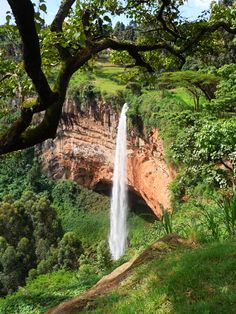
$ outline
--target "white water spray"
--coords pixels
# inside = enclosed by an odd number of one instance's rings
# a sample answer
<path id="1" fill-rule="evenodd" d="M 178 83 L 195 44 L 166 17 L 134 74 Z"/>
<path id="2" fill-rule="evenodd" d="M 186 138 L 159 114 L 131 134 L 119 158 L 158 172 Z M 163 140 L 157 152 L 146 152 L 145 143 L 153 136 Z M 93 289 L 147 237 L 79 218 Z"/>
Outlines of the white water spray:
<path id="1" fill-rule="evenodd" d="M 110 226 L 109 245 L 112 257 L 115 260 L 119 259 L 124 253 L 127 246 L 127 237 L 128 233 L 127 226 L 127 189 L 126 185 L 127 167 L 127 149 L 126 118 L 126 114 L 128 107 L 126 103 L 125 103 L 122 109 L 120 117 L 118 126 L 118 130 L 116 142 L 116 147 L 114 167 L 113 182 L 112 195 L 110 215 Z"/>

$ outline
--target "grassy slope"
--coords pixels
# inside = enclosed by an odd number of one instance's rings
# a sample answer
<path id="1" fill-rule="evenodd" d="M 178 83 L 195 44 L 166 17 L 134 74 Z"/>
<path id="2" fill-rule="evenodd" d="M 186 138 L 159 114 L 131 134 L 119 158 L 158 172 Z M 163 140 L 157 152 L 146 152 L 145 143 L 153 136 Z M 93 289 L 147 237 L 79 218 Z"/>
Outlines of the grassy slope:
<path id="1" fill-rule="evenodd" d="M 152 260 L 138 267 L 132 275 L 115 290 L 107 295 L 97 300 L 90 310 L 83 311 L 83 313 L 94 313 L 98 314 L 109 313 L 123 314 L 142 313 L 159 314 L 163 313 L 184 314 L 196 313 L 200 314 L 207 313 L 223 313 L 227 314 L 236 312 L 236 288 L 235 284 L 236 280 L 236 241 L 219 244 L 213 244 L 207 247 L 199 248 L 192 251 L 180 249 L 174 252 L 169 253 L 160 260 Z"/>
<path id="2" fill-rule="evenodd" d="M 85 81 L 89 81 L 97 87 L 103 93 L 114 94 L 118 91 L 124 89 L 125 85 L 122 84 L 121 79 L 122 73 L 124 73 L 125 69 L 121 67 L 106 62 L 100 63 L 99 61 L 93 71 L 94 72 L 89 72 L 79 71 L 75 73 L 70 83 L 70 88 L 72 88 L 80 85 L 81 82 Z"/>
<path id="3" fill-rule="evenodd" d="M 106 92 L 110 94 L 114 94 L 118 91 L 124 89 L 124 85 L 121 82 L 121 77 L 122 73 L 124 73 L 125 69 L 108 63 L 105 63 L 101 64 L 101 62 L 95 70 L 95 74 L 94 85 L 98 88 L 103 92 Z"/>
<path id="4" fill-rule="evenodd" d="M 236 303 L 236 241 L 217 243 L 190 250 L 183 247 L 164 255 L 159 259 L 154 258 L 138 266 L 129 277 L 110 293 L 98 299 L 87 308 L 79 313 L 87 313 L 102 314 L 106 313 L 125 314 L 145 313 L 150 314 L 188 314 L 192 313 L 201 314 L 228 314 L 235 313 Z M 84 272 L 73 273 L 61 271 L 41 276 L 13 295 L 8 297 L 6 302 L 2 299 L 0 303 L 0 314 L 42 314 L 47 309 L 61 302 L 61 301 L 80 294 L 95 283 L 98 278 L 96 274 Z"/>

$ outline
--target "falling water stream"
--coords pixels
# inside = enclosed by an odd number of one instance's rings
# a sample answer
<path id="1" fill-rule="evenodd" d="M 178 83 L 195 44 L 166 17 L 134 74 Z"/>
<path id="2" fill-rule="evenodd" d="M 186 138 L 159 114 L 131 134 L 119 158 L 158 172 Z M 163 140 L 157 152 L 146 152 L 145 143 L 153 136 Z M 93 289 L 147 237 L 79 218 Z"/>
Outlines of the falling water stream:
<path id="1" fill-rule="evenodd" d="M 114 167 L 113 182 L 112 195 L 110 215 L 110 226 L 109 245 L 111 254 L 113 259 L 116 260 L 120 258 L 124 254 L 127 244 L 127 237 L 128 233 L 127 226 L 127 189 L 126 185 L 127 167 L 127 147 L 126 118 L 126 114 L 128 107 L 126 103 L 125 103 L 122 109 L 120 117 L 118 126 L 118 130 L 116 142 L 116 147 Z"/>

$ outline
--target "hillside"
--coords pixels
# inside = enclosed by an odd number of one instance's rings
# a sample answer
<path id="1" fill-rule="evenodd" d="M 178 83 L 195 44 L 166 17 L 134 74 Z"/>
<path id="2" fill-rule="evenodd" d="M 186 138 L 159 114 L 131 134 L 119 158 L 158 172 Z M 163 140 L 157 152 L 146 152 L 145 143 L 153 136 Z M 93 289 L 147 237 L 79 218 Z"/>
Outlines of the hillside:
<path id="1" fill-rule="evenodd" d="M 103 60 L 99 60 L 95 63 L 93 68 L 86 70 L 77 72 L 72 78 L 69 89 L 73 91 L 74 89 L 78 88 L 78 86 L 84 82 L 89 82 L 93 85 L 104 94 L 114 95 L 118 92 L 124 90 L 125 86 L 125 82 L 123 78 L 125 72 L 125 68 L 114 64 L 110 63 L 108 59 Z"/>
<path id="2" fill-rule="evenodd" d="M 236 302 L 235 278 L 236 274 L 235 255 L 236 243 L 233 241 L 198 247 L 194 249 L 178 248 L 172 252 L 166 253 L 164 249 L 157 247 L 148 259 L 143 261 L 139 266 L 134 269 L 128 277 L 118 286 L 106 295 L 91 301 L 80 313 L 151 313 L 173 313 L 177 314 L 192 313 L 234 313 Z"/>

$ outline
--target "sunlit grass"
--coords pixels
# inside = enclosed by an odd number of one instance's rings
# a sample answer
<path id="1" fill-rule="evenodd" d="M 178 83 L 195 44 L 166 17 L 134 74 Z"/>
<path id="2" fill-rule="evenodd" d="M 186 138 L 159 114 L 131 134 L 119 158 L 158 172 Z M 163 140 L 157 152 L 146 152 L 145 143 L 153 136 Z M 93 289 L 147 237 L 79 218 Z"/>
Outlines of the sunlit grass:
<path id="1" fill-rule="evenodd" d="M 111 293 L 97 300 L 90 310 L 82 313 L 112 313 L 121 314 L 144 313 L 151 314 L 156 313 L 160 314 L 173 313 L 171 314 L 198 313 L 235 313 L 236 299 L 236 288 L 235 284 L 236 278 L 236 242 L 231 243 L 213 244 L 208 247 L 199 248 L 192 251 L 185 249 L 179 249 L 176 251 L 168 254 L 160 259 L 154 259 L 139 266 L 129 278 L 124 283 Z"/>
<path id="2" fill-rule="evenodd" d="M 126 87 L 122 82 L 122 74 L 126 70 L 122 67 L 121 67 L 105 62 L 104 63 L 98 62 L 94 67 L 93 71 L 79 71 L 74 74 L 70 83 L 70 88 L 74 88 L 79 85 L 84 81 L 88 81 L 93 84 L 103 93 L 114 94 L 118 91 L 122 90 Z"/>

